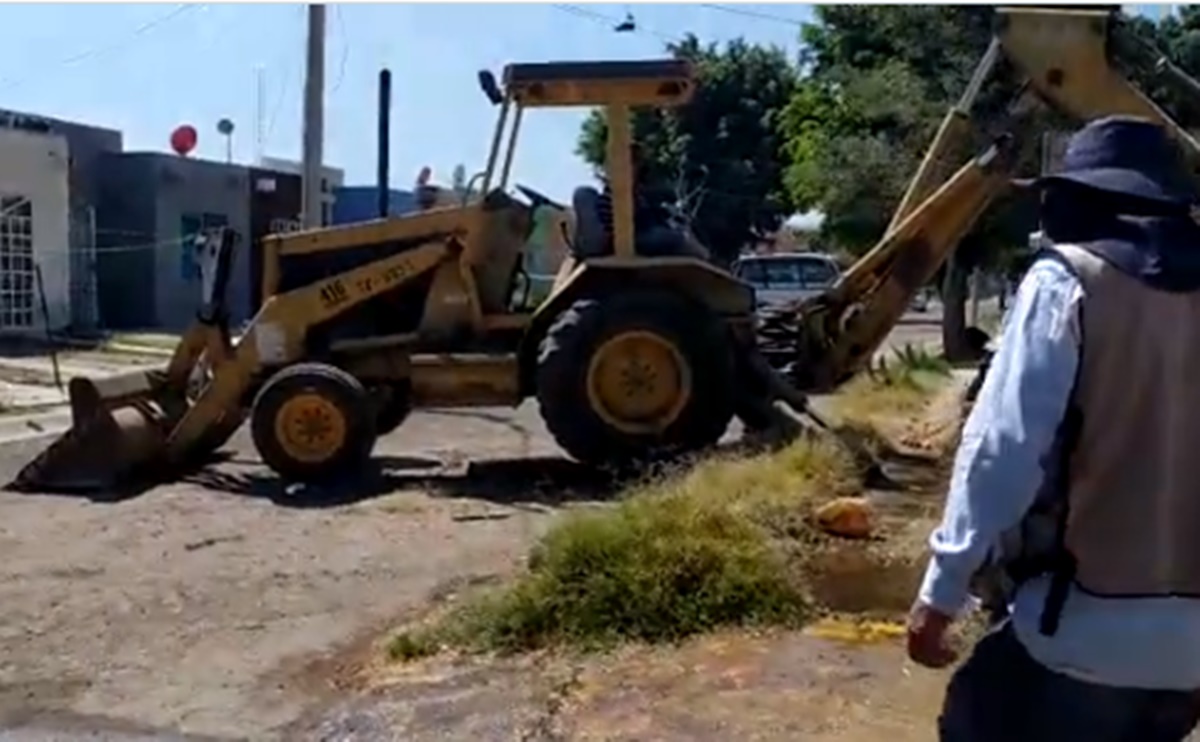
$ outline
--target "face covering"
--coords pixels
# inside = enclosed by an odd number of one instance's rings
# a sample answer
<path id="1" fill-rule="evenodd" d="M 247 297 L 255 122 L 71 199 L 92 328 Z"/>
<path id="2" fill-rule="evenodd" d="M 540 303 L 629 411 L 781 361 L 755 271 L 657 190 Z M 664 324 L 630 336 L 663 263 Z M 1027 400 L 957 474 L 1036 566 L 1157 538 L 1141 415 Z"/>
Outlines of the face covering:
<path id="1" fill-rule="evenodd" d="M 1200 227 L 1187 210 L 1085 188 L 1057 184 L 1047 187 L 1042 194 L 1041 220 L 1045 236 L 1050 242 L 1074 244 L 1100 257 L 1120 271 L 1157 290 L 1173 292 L 1189 292 L 1200 289 Z"/>

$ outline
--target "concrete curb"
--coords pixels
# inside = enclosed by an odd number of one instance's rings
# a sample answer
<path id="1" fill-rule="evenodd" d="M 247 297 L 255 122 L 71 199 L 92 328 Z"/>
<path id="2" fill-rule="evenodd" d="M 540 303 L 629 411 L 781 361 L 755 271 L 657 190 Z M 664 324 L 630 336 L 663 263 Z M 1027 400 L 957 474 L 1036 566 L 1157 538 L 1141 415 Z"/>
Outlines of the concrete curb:
<path id="1" fill-rule="evenodd" d="M 150 346 L 136 345 L 124 343 L 113 343 L 101 347 L 98 352 L 106 352 L 119 353 L 128 355 L 149 356 L 169 358 L 173 354 L 173 350 L 164 348 L 159 346 Z"/>

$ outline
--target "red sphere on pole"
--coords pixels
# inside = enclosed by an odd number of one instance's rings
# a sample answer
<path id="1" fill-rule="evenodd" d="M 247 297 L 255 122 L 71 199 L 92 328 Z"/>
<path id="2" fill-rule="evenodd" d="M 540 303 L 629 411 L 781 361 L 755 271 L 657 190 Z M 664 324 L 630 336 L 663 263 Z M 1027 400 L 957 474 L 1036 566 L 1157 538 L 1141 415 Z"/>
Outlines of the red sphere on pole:
<path id="1" fill-rule="evenodd" d="M 198 134 L 196 130 L 193 126 L 184 124 L 178 127 L 171 133 L 170 142 L 172 149 L 180 156 L 185 156 L 191 152 L 196 146 L 198 139 Z"/>

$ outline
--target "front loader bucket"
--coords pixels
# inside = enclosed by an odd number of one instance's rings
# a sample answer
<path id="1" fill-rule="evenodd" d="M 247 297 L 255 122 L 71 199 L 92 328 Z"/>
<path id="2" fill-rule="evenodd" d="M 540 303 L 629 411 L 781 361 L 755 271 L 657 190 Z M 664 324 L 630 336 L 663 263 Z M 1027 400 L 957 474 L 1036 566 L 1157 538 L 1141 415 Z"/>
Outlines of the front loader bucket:
<path id="1" fill-rule="evenodd" d="M 97 381 L 81 378 L 72 379 L 68 386 L 72 415 L 72 427 L 20 471 L 7 488 L 14 491 L 83 493 L 115 489 L 153 468 L 164 456 L 169 425 L 167 414 L 154 394 L 153 372 L 139 372 Z"/>

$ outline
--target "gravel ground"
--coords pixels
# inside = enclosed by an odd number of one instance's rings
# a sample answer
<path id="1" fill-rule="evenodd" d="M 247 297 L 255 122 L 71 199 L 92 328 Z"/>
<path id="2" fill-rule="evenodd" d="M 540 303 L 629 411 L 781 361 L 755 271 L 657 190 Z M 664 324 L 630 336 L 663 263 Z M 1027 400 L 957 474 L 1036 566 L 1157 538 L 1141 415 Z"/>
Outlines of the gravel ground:
<path id="1" fill-rule="evenodd" d="M 264 739 L 326 693 L 333 670 L 324 660 L 459 581 L 490 578 L 514 568 L 549 515 L 578 497 L 583 501 L 602 494 L 568 461 L 541 458 L 554 452 L 530 408 L 511 413 L 419 414 L 379 446 L 383 470 L 374 488 L 316 496 L 283 492 L 257 461 L 243 432 L 233 441 L 233 458 L 181 483 L 164 486 L 116 503 L 66 497 L 0 493 L 0 683 L 0 723 L 14 728 L 83 719 L 94 728 L 149 729 L 220 737 Z M 0 449 L 0 473 L 9 476 L 47 440 L 35 439 Z"/>
<path id="2" fill-rule="evenodd" d="M 233 438 L 229 459 L 189 478 L 117 502 L 0 492 L 0 734 L 0 740 L 322 739 L 309 714 L 345 698 L 343 664 L 395 620 L 466 583 L 495 579 L 518 567 L 529 545 L 557 511 L 602 502 L 612 493 L 558 454 L 530 403 L 518 409 L 417 413 L 376 448 L 382 470 L 370 485 L 353 492 L 284 492 L 259 462 L 244 430 Z M 0 446 L 0 476 L 6 480 L 49 441 L 44 437 Z M 451 739 L 509 739 L 498 727 L 479 736 Z M 903 335 L 926 340 L 931 331 L 909 328 Z M 515 681 L 495 702 L 525 686 Z"/>

